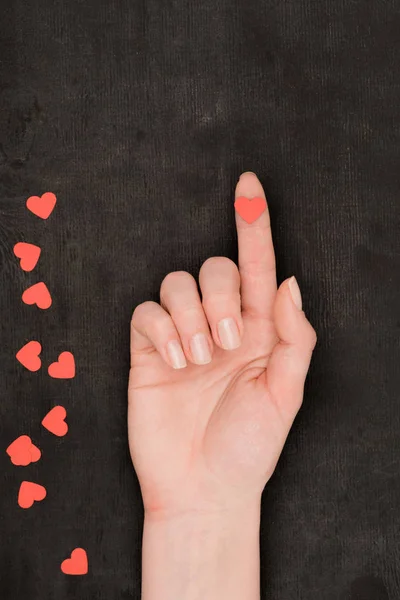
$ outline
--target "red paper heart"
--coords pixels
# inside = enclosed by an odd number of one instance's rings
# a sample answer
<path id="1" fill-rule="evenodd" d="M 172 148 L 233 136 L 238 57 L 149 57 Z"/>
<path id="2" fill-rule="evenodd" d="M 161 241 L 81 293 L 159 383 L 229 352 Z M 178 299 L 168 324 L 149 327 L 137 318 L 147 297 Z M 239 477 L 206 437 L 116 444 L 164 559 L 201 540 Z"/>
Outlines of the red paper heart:
<path id="1" fill-rule="evenodd" d="M 26 304 L 30 305 L 35 304 L 42 309 L 46 309 L 50 307 L 52 303 L 52 299 L 48 289 L 44 282 L 40 282 L 26 289 L 22 296 L 22 301 Z"/>
<path id="2" fill-rule="evenodd" d="M 26 509 L 31 507 L 35 501 L 40 501 L 45 498 L 47 493 L 45 488 L 42 486 L 33 482 L 23 481 L 21 484 L 18 496 L 18 503 L 20 507 Z"/>
<path id="3" fill-rule="evenodd" d="M 52 212 L 55 206 L 57 200 L 55 195 L 51 192 L 45 192 L 41 197 L 37 196 L 33 196 L 29 197 L 26 203 L 27 208 L 34 214 L 39 217 L 43 219 L 47 219 Z"/>
<path id="4" fill-rule="evenodd" d="M 259 216 L 263 213 L 267 205 L 265 199 L 260 197 L 256 197 L 251 199 L 244 197 L 238 197 L 234 203 L 235 209 L 238 213 L 246 222 L 250 224 L 257 220 Z"/>
<path id="5" fill-rule="evenodd" d="M 31 341 L 21 348 L 16 355 L 17 360 L 27 369 L 34 372 L 39 370 L 41 366 L 41 359 L 38 357 L 42 349 L 40 343 L 36 341 Z"/>
<path id="6" fill-rule="evenodd" d="M 26 466 L 33 462 L 37 462 L 41 456 L 41 451 L 32 442 L 31 438 L 26 435 L 22 435 L 13 441 L 9 446 L 6 451 L 10 458 L 12 463 L 17 466 Z"/>
<path id="7" fill-rule="evenodd" d="M 75 548 L 71 554 L 71 558 L 64 560 L 61 565 L 61 569 L 64 574 L 73 575 L 83 575 L 87 574 L 88 570 L 88 561 L 87 554 L 85 550 L 81 548 Z"/>
<path id="8" fill-rule="evenodd" d="M 75 363 L 73 354 L 69 352 L 63 352 L 58 356 L 58 361 L 53 363 L 49 366 L 48 371 L 49 375 L 54 378 L 60 378 L 64 379 L 69 378 L 73 378 L 75 375 Z"/>
<path id="9" fill-rule="evenodd" d="M 42 425 L 49 431 L 55 435 L 61 437 L 65 435 L 68 430 L 68 426 L 65 421 L 66 415 L 66 411 L 64 407 L 60 406 L 56 406 L 46 415 L 42 421 Z"/>
<path id="10" fill-rule="evenodd" d="M 33 270 L 37 263 L 41 252 L 41 248 L 35 245 L 23 242 L 20 242 L 15 245 L 13 250 L 16 257 L 20 258 L 20 265 L 23 270 L 28 272 Z"/>

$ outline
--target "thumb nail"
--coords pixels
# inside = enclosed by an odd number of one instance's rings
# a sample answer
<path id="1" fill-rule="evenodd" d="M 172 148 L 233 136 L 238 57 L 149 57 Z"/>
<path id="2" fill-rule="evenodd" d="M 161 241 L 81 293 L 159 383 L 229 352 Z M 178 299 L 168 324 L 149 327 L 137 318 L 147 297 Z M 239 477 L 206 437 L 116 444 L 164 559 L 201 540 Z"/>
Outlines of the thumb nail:
<path id="1" fill-rule="evenodd" d="M 291 295 L 293 301 L 296 307 L 300 310 L 302 309 L 302 299 L 300 289 L 296 280 L 295 276 L 292 276 L 289 280 L 289 288 Z"/>

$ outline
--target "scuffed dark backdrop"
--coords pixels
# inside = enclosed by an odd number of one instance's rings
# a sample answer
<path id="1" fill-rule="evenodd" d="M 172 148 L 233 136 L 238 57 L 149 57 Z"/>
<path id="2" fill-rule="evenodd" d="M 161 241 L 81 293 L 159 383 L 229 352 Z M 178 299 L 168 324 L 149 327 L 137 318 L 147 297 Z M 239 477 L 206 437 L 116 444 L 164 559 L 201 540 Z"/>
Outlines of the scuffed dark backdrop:
<path id="1" fill-rule="evenodd" d="M 400 159 L 400 3 L 396 0 L 203 0 L 196 2 L 172 0 L 0 0 L 0 469 L 0 597 L 4 600 L 139 600 L 143 508 L 139 488 L 129 457 L 126 426 L 126 394 L 129 360 L 129 321 L 134 305 L 148 299 L 157 300 L 160 281 L 170 270 L 185 269 L 197 276 L 201 263 L 212 254 L 237 258 L 232 192 L 241 170 L 257 171 L 268 193 L 280 280 L 295 273 L 301 286 L 306 313 L 320 337 L 306 386 L 305 400 L 277 469 L 264 494 L 261 532 L 262 598 L 270 600 L 396 600 L 400 595 Z M 4 449 L 21 433 L 29 434 L 42 450 L 42 460 L 27 467 L 13 467 Z M 70 433 L 57 439 L 39 425 L 44 415 L 55 403 L 66 406 Z M 42 342 L 43 370 L 31 374 L 15 360 L 16 351 L 31 338 Z M 43 279 L 53 295 L 53 306 L 46 312 L 20 302 L 23 289 Z M 22 240 L 39 244 L 43 250 L 37 269 L 24 274 L 12 252 L 15 243 Z M 75 354 L 78 375 L 70 381 L 50 379 L 46 367 L 65 349 Z M 87 548 L 90 572 L 84 577 L 65 577 L 59 565 L 77 545 Z M 46 486 L 48 498 L 25 511 L 17 505 L 18 488 L 24 478 Z M 59 200 L 51 217 L 45 222 L 25 210 L 27 197 L 53 191 Z"/>

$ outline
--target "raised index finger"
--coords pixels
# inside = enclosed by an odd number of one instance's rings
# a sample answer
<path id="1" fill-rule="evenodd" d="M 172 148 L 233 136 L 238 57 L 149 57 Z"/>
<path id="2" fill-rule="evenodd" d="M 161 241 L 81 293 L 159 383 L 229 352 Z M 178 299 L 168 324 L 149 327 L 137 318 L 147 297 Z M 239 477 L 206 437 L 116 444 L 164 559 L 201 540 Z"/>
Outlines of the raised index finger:
<path id="1" fill-rule="evenodd" d="M 242 174 L 237 184 L 235 192 L 235 211 L 238 241 L 238 259 L 241 282 L 242 311 L 257 317 L 272 318 L 274 303 L 277 289 L 275 256 L 270 224 L 270 217 L 263 188 L 255 173 L 247 172 Z"/>

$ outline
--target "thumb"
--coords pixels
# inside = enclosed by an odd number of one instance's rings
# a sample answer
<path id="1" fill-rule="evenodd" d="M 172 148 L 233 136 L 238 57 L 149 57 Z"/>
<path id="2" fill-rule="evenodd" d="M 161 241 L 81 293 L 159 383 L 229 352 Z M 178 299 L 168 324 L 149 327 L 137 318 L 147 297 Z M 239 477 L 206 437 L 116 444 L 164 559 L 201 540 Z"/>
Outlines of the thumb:
<path id="1" fill-rule="evenodd" d="M 311 359 L 317 340 L 316 332 L 306 317 L 302 307 L 301 293 L 295 277 L 293 276 L 282 283 L 277 292 L 274 307 L 274 322 L 279 341 L 274 348 L 267 367 L 266 378 L 267 389 L 271 397 L 282 413 L 289 421 L 293 421 L 302 403 L 304 386 Z"/>

